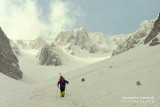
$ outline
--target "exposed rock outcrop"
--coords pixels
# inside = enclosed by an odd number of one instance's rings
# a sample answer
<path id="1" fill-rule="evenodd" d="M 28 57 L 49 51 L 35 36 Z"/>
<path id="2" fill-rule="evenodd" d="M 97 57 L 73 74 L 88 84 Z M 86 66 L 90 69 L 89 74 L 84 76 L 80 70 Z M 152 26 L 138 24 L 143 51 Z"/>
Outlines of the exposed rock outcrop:
<path id="1" fill-rule="evenodd" d="M 148 35 L 151 31 L 154 25 L 154 21 L 145 21 L 143 22 L 142 22 L 139 29 L 135 33 L 131 34 L 129 34 L 130 36 L 123 41 L 118 44 L 117 45 L 117 49 L 113 50 L 112 55 L 113 56 L 124 52 L 129 50 L 130 49 L 131 49 L 137 46 L 137 45 L 144 44 L 145 37 L 148 36 Z"/>
<path id="2" fill-rule="evenodd" d="M 154 38 L 150 44 L 149 45 L 149 46 L 153 46 L 158 45 L 160 44 L 160 42 L 158 38 Z"/>
<path id="3" fill-rule="evenodd" d="M 59 51 L 57 47 L 56 48 L 55 44 L 50 44 L 52 45 L 45 45 L 41 50 L 39 57 L 39 63 L 42 65 L 52 65 L 57 66 L 61 65 L 61 60 L 59 56 Z"/>
<path id="4" fill-rule="evenodd" d="M 0 27 L 0 72 L 6 75 L 15 79 L 22 79 L 22 71 L 21 71 L 19 66 L 18 64 L 18 60 L 14 54 L 10 45 L 10 41 L 9 40 L 4 33 Z"/>
<path id="5" fill-rule="evenodd" d="M 70 43 L 76 45 L 83 47 L 82 48 L 86 46 L 88 44 L 86 44 L 89 40 L 89 36 L 85 29 L 83 28 L 79 28 L 81 29 L 77 29 L 69 31 L 63 31 L 59 33 L 61 34 L 57 34 L 59 35 L 55 38 L 55 40 L 57 44 L 60 44 L 67 45 L 65 44 Z"/>
<path id="6" fill-rule="evenodd" d="M 149 43 L 152 39 L 156 37 L 160 31 L 160 12 L 159 15 L 155 22 L 154 23 L 154 27 L 153 28 L 145 40 L 144 43 L 145 44 Z"/>
<path id="7" fill-rule="evenodd" d="M 86 52 L 91 53 L 107 53 L 111 51 L 112 49 L 113 51 L 112 46 L 114 45 L 111 45 L 112 39 L 111 41 L 109 36 L 104 34 L 100 32 L 89 32 L 89 33 L 83 28 L 79 28 L 81 29 L 76 29 L 69 31 L 63 31 L 59 33 L 55 39 L 55 43 L 60 46 L 65 48 L 68 53 L 76 55 L 79 54 L 77 50 L 79 50 L 84 49 Z"/>
<path id="8" fill-rule="evenodd" d="M 140 26 L 139 30 L 129 36 L 126 40 L 122 42 L 117 45 L 117 49 L 115 50 L 113 50 L 112 55 L 113 56 L 119 54 L 128 50 L 135 47 L 136 46 L 140 44 L 146 44 L 150 42 L 151 40 L 152 42 L 148 45 L 153 46 L 160 44 L 159 40 L 157 39 L 159 38 L 155 38 L 160 32 L 160 13 L 158 17 L 155 21 L 144 21 Z"/>

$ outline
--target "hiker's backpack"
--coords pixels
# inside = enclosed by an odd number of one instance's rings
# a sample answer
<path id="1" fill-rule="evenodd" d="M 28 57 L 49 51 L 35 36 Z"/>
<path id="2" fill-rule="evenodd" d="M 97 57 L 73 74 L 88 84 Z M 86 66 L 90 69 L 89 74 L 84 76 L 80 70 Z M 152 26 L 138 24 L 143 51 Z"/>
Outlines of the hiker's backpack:
<path id="1" fill-rule="evenodd" d="M 64 84 L 65 82 L 65 80 L 61 75 L 60 79 L 60 83 Z"/>

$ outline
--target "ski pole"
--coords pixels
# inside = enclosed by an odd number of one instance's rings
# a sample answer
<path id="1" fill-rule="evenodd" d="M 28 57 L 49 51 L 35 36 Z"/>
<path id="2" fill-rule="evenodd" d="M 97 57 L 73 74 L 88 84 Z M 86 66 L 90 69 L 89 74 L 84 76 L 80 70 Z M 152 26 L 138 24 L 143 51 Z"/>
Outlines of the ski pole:
<path id="1" fill-rule="evenodd" d="M 68 95 L 67 90 L 67 84 L 66 87 L 66 95 Z"/>
<path id="2" fill-rule="evenodd" d="M 57 100 L 58 92 L 58 88 L 57 86 L 57 91 L 56 98 Z"/>

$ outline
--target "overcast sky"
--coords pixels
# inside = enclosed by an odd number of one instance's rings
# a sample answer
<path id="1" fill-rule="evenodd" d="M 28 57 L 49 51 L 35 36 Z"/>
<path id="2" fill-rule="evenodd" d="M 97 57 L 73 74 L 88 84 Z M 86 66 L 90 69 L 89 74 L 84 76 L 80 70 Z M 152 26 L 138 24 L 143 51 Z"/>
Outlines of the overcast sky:
<path id="1" fill-rule="evenodd" d="M 21 39 L 33 39 L 39 36 L 47 37 L 50 38 L 54 38 L 60 31 L 65 30 L 69 30 L 77 28 L 84 27 L 87 31 L 92 32 L 97 31 L 105 33 L 110 35 L 125 34 L 131 33 L 135 31 L 139 28 L 140 23 L 145 20 L 151 20 L 155 19 L 160 11 L 160 0 L 0 0 L 0 25 L 9 38 L 16 39 L 20 38 Z"/>

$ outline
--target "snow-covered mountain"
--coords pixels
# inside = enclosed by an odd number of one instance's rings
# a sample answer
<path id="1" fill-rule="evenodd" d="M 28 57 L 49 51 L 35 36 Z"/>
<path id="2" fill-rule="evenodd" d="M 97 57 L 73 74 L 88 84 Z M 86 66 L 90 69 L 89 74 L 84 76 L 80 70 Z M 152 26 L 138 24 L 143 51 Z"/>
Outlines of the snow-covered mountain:
<path id="1" fill-rule="evenodd" d="M 22 79 L 22 71 L 21 71 L 19 66 L 17 57 L 15 56 L 14 51 L 15 53 L 19 54 L 18 48 L 15 46 L 17 45 L 13 46 L 12 44 L 13 48 L 14 52 L 13 52 L 11 47 L 10 42 L 6 35 L 5 34 L 0 27 L 0 72 L 6 75 L 15 79 Z"/>
<path id="2" fill-rule="evenodd" d="M 133 48 L 142 44 L 146 44 L 147 43 L 156 37 L 160 31 L 159 28 L 160 30 L 160 15 L 157 19 L 156 17 L 156 20 L 147 21 L 147 20 L 143 22 L 140 24 L 140 28 L 135 32 L 131 34 L 128 34 L 127 38 L 126 38 L 122 40 L 117 42 L 117 49 L 113 50 L 112 55 L 113 56 L 129 50 L 129 49 Z M 158 42 L 158 38 L 152 41 L 155 42 L 156 40 L 157 44 L 159 44 Z"/>
<path id="3" fill-rule="evenodd" d="M 80 46 L 82 46 L 83 49 L 83 44 L 85 47 L 89 41 L 89 36 L 85 29 L 83 28 L 79 28 L 81 29 L 70 30 L 72 31 L 63 31 L 59 33 L 55 39 L 56 43 L 61 45 L 65 45 L 69 43 Z"/>
<path id="4" fill-rule="evenodd" d="M 72 58 L 71 55 L 81 58 L 90 57 L 95 58 L 102 57 L 113 56 L 118 54 L 129 50 L 130 49 L 140 45 L 143 44 L 146 38 L 150 33 L 151 32 L 153 32 L 152 29 L 158 28 L 153 26 L 155 26 L 154 22 L 159 23 L 159 18 L 155 19 L 157 20 L 148 21 L 144 21 L 140 24 L 140 28 L 135 32 L 131 34 L 123 35 L 111 36 L 104 34 L 100 32 L 87 32 L 84 28 L 76 29 L 68 31 L 63 31 L 59 33 L 55 39 L 56 40 L 47 40 L 43 38 L 40 37 L 34 40 L 26 42 L 22 41 L 16 42 L 19 44 L 23 47 L 28 47 L 31 49 L 38 49 L 39 51 L 37 55 L 38 60 L 39 64 L 44 65 L 55 65 L 57 66 L 62 64 L 65 60 L 64 56 L 69 55 L 66 57 L 68 57 Z M 156 38 L 154 43 L 158 43 L 160 42 L 157 42 L 158 38 Z M 160 24 L 156 24 L 157 27 Z M 159 30 L 154 30 L 157 31 Z"/>
<path id="5" fill-rule="evenodd" d="M 16 43 L 20 48 L 24 49 L 28 49 L 29 48 L 28 41 L 26 44 L 26 41 L 21 40 L 17 40 Z"/>
<path id="6" fill-rule="evenodd" d="M 41 50 L 43 46 L 48 45 L 46 44 L 50 44 L 55 40 L 51 39 L 48 39 L 40 37 L 37 38 L 33 40 L 22 40 L 18 39 L 20 40 L 14 40 L 17 42 L 15 42 L 20 48 L 25 49 L 30 49 Z"/>
<path id="7" fill-rule="evenodd" d="M 37 57 L 39 60 L 39 64 L 44 65 L 53 65 L 58 66 L 62 64 L 68 60 L 74 59 L 73 56 L 77 57 L 78 58 L 93 58 L 104 57 L 110 56 L 111 51 L 114 49 L 115 49 L 115 45 L 113 41 L 110 38 L 110 36 L 108 36 L 100 32 L 89 32 L 89 33 L 83 28 L 79 28 L 81 29 L 76 29 L 69 31 L 63 31 L 58 34 L 54 41 L 50 44 L 44 39 L 40 38 L 38 40 L 40 39 L 40 42 L 35 42 L 35 39 L 33 43 L 37 45 L 35 46 L 39 46 L 42 48 L 38 48 L 41 50 L 38 53 Z"/>
<path id="8" fill-rule="evenodd" d="M 142 44 L 144 44 L 144 42 L 148 35 L 155 35 L 152 33 L 157 31 L 156 35 L 157 33 L 158 35 L 159 30 L 157 30 L 159 25 L 159 18 L 160 20 L 159 16 L 156 20 L 149 21 L 145 21 L 140 24 L 140 28 L 135 32 L 131 34 L 123 35 L 111 36 L 104 34 L 100 32 L 87 32 L 84 28 L 76 29 L 68 31 L 64 31 L 60 32 L 54 40 L 45 39 L 41 37 L 40 37 L 34 40 L 23 41 L 21 40 L 17 40 L 17 45 L 24 49 L 31 49 L 38 50 L 37 55 L 37 62 L 41 65 L 55 65 L 57 66 L 62 64 L 74 56 L 80 58 L 97 58 L 102 57 L 104 58 L 112 55 L 113 56 L 123 52 L 127 51 L 132 48 L 136 47 Z M 159 44 L 159 39 L 155 38 L 151 44 Z M 62 58 L 66 56 L 70 58 Z M 13 50 L 15 50 L 15 46 L 14 45 Z M 18 50 L 17 47 L 16 50 Z"/>
<path id="9" fill-rule="evenodd" d="M 47 44 L 45 40 L 43 38 L 39 37 L 38 38 L 34 40 L 29 42 L 29 44 L 28 44 L 30 48 L 35 49 L 40 49 L 45 45 Z"/>
<path id="10" fill-rule="evenodd" d="M 81 29 L 77 29 L 69 31 L 63 31 L 59 33 L 55 39 L 55 43 L 58 45 L 59 45 L 64 48 L 67 52 L 74 55 L 78 55 L 79 53 L 79 51 L 86 51 L 88 53 L 102 53 L 104 54 L 109 52 L 113 50 L 114 45 L 110 39 L 110 37 L 102 33 L 98 32 L 93 32 L 88 33 L 84 28 L 79 28 Z"/>
<path id="11" fill-rule="evenodd" d="M 113 40 L 112 42 L 111 36 L 105 34 L 101 32 L 90 32 L 88 33 L 91 41 L 93 45 L 94 43 L 97 48 L 98 53 L 100 51 L 101 52 L 108 53 L 112 51 L 114 48 L 115 50 L 116 45 L 115 44 Z"/>

